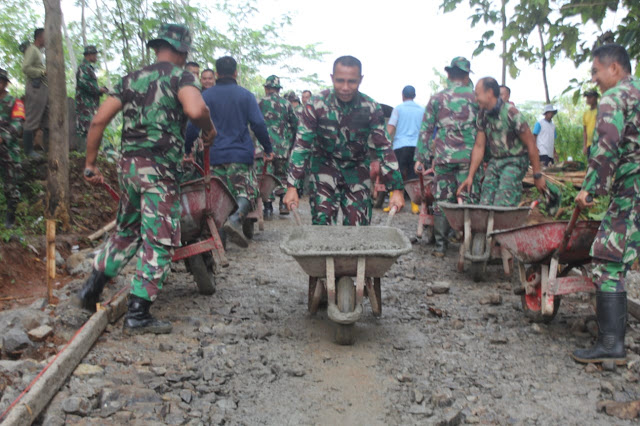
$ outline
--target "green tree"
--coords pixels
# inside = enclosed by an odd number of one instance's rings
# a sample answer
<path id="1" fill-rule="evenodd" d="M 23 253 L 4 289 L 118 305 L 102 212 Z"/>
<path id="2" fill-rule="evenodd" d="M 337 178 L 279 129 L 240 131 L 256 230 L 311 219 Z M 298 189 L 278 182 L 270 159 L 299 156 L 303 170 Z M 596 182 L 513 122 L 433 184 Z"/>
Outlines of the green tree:
<path id="1" fill-rule="evenodd" d="M 5 68 L 9 73 L 13 86 L 13 90 L 17 90 L 16 83 L 24 84 L 24 77 L 21 70 L 22 58 L 22 53 L 19 48 L 22 42 L 33 42 L 33 33 L 36 28 L 44 26 L 44 16 L 36 12 L 42 9 L 42 3 L 35 0 L 3 0 L 0 9 L 0 67 Z"/>

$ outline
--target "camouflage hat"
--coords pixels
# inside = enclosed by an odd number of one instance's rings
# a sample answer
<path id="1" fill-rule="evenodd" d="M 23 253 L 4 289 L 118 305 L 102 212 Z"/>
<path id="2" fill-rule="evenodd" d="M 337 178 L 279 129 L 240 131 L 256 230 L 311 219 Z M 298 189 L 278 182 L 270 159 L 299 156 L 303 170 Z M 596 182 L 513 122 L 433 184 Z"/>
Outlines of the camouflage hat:
<path id="1" fill-rule="evenodd" d="M 280 84 L 279 76 L 278 78 L 276 75 L 272 75 L 267 78 L 265 82 L 264 87 L 268 87 L 277 89 L 281 89 L 282 87 Z"/>
<path id="2" fill-rule="evenodd" d="M 463 57 L 456 57 L 451 61 L 451 65 L 447 67 L 445 67 L 445 71 L 449 72 L 451 69 L 456 68 L 460 69 L 460 70 L 468 73 L 472 72 L 470 68 L 470 61 Z"/>
<path id="3" fill-rule="evenodd" d="M 300 103 L 300 99 L 299 98 L 295 93 L 294 91 L 290 91 L 285 95 L 285 99 L 286 99 L 290 102 L 296 102 Z"/>
<path id="4" fill-rule="evenodd" d="M 147 43 L 147 47 L 154 48 L 163 42 L 166 42 L 179 52 L 184 53 L 188 53 L 191 47 L 192 38 L 189 30 L 186 26 L 178 24 L 165 24 L 167 23 L 161 25 L 157 38 L 151 40 Z"/>
<path id="5" fill-rule="evenodd" d="M 7 71 L 4 69 L 0 68 L 0 80 L 5 80 L 8 82 L 10 81 Z"/>
<path id="6" fill-rule="evenodd" d="M 97 46 L 91 45 L 87 45 L 84 49 L 83 55 L 95 54 L 99 53 L 99 52 L 96 47 Z"/>

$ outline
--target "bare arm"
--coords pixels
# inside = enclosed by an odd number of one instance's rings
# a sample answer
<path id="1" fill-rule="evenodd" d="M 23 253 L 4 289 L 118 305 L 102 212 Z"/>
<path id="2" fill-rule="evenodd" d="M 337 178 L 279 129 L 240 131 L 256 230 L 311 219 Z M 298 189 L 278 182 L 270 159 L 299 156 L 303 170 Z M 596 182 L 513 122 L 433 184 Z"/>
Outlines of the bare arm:
<path id="1" fill-rule="evenodd" d="M 191 121 L 194 124 L 204 132 L 204 139 L 210 141 L 214 139 L 217 133 L 210 116 L 210 112 L 203 99 L 200 91 L 195 86 L 183 86 L 178 92 L 178 98 L 183 107 L 183 111 Z"/>
<path id="2" fill-rule="evenodd" d="M 109 96 L 100 106 L 92 120 L 89 129 L 87 137 L 87 149 L 85 163 L 85 169 L 90 171 L 95 175 L 92 177 L 85 176 L 86 179 L 92 183 L 97 184 L 102 182 L 102 177 L 96 166 L 96 161 L 105 128 L 122 108 L 122 103 L 117 97 Z"/>
<path id="3" fill-rule="evenodd" d="M 471 156 L 471 160 L 468 177 L 461 184 L 457 191 L 457 195 L 465 191 L 470 191 L 472 188 L 472 184 L 475 174 L 482 163 L 484 159 L 484 156 L 486 144 L 486 135 L 484 131 L 478 131 L 476 137 L 474 145 Z"/>
<path id="4" fill-rule="evenodd" d="M 389 134 L 392 141 L 395 135 L 396 127 L 392 125 L 388 124 L 387 127 L 387 131 Z"/>
<path id="5" fill-rule="evenodd" d="M 519 134 L 519 139 L 523 142 L 527 149 L 530 161 L 534 175 L 541 172 L 541 166 L 539 156 L 539 152 L 537 148 L 536 141 L 531 132 L 528 128 L 526 130 Z M 537 179 L 534 178 L 534 183 L 537 189 L 543 194 L 546 190 L 546 182 L 544 177 L 541 177 Z"/>

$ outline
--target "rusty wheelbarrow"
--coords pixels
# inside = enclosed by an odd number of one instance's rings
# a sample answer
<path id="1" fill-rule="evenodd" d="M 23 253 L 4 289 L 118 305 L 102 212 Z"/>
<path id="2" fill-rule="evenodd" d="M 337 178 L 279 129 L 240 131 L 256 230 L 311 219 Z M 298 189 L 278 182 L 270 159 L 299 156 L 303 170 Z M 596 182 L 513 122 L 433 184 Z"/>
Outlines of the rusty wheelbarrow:
<path id="1" fill-rule="evenodd" d="M 434 225 L 433 212 L 434 195 L 433 186 L 433 175 L 425 176 L 421 175 L 416 179 L 407 180 L 404 183 L 405 190 L 408 194 L 412 203 L 420 205 L 419 217 L 416 234 L 417 238 L 422 238 L 424 228 L 427 227 L 427 241 L 430 241 L 433 234 L 433 223 Z"/>
<path id="2" fill-rule="evenodd" d="M 204 159 L 204 170 L 200 166 L 195 167 L 203 174 L 202 178 L 185 182 L 180 185 L 181 193 L 180 197 L 181 211 L 181 238 L 182 246 L 176 249 L 172 258 L 173 261 L 184 260 L 188 271 L 193 275 L 200 294 L 209 295 L 215 293 L 215 275 L 219 268 L 228 266 L 222 241 L 218 231 L 231 213 L 238 208 L 234 198 L 222 180 L 210 175 L 209 156 L 209 150 L 205 148 Z M 116 202 L 120 199 L 119 194 L 107 184 L 102 184 Z"/>
<path id="3" fill-rule="evenodd" d="M 529 207 L 508 207 L 447 203 L 449 202 L 438 202 L 439 206 L 445 215 L 451 227 L 455 230 L 464 233 L 464 240 L 460 247 L 457 268 L 459 272 L 464 272 L 465 259 L 470 261 L 470 273 L 475 282 L 481 281 L 486 271 L 486 265 L 490 259 L 502 259 L 505 275 L 511 275 L 510 255 L 507 251 L 494 245 L 491 234 L 495 231 L 513 228 L 524 224 L 533 206 Z"/>
<path id="4" fill-rule="evenodd" d="M 577 221 L 578 214 L 574 213 L 573 220 L 543 223 L 493 232 L 491 237 L 513 255 L 515 272 L 513 279 L 514 293 L 521 295 L 522 308 L 529 319 L 538 322 L 549 322 L 554 318 L 558 310 L 562 295 L 580 292 L 593 292 L 596 288 L 583 265 L 591 263 L 590 250 L 600 225 L 599 221 Z M 568 275 L 574 269 L 581 270 L 581 275 Z"/>
<path id="5" fill-rule="evenodd" d="M 250 212 L 247 216 L 243 224 L 243 233 L 248 239 L 252 239 L 254 234 L 254 225 L 257 221 L 260 232 L 264 230 L 264 222 L 263 213 L 264 203 L 269 202 L 269 199 L 275 188 L 281 185 L 280 179 L 271 174 L 267 173 L 267 164 L 265 161 L 261 174 L 257 177 L 258 181 L 259 196 L 256 205 L 256 209 Z"/>
<path id="6" fill-rule="evenodd" d="M 395 209 L 391 210 L 387 226 L 352 227 L 348 226 L 297 226 L 281 243 L 281 250 L 294 258 L 309 277 L 308 310 L 315 315 L 321 300 L 326 294 L 328 305 L 328 318 L 337 324 L 335 339 L 338 344 L 348 345 L 354 342 L 353 326 L 363 313 L 363 300 L 366 295 L 369 299 L 374 316 L 380 316 L 382 311 L 381 300 L 381 279 L 398 257 L 412 250 L 410 241 L 399 229 L 388 226 Z M 300 225 L 298 212 L 292 207 L 296 220 Z"/>

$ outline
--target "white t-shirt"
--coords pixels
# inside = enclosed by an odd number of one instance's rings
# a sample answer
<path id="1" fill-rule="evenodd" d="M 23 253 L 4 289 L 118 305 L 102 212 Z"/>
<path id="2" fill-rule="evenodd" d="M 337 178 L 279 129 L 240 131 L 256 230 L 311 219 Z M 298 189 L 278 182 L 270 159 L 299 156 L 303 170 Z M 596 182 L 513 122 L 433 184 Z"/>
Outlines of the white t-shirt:
<path id="1" fill-rule="evenodd" d="M 539 153 L 539 155 L 546 155 L 552 159 L 554 156 L 554 146 L 556 134 L 555 124 L 543 118 L 536 123 L 532 134 L 537 135 L 536 142 Z"/>

